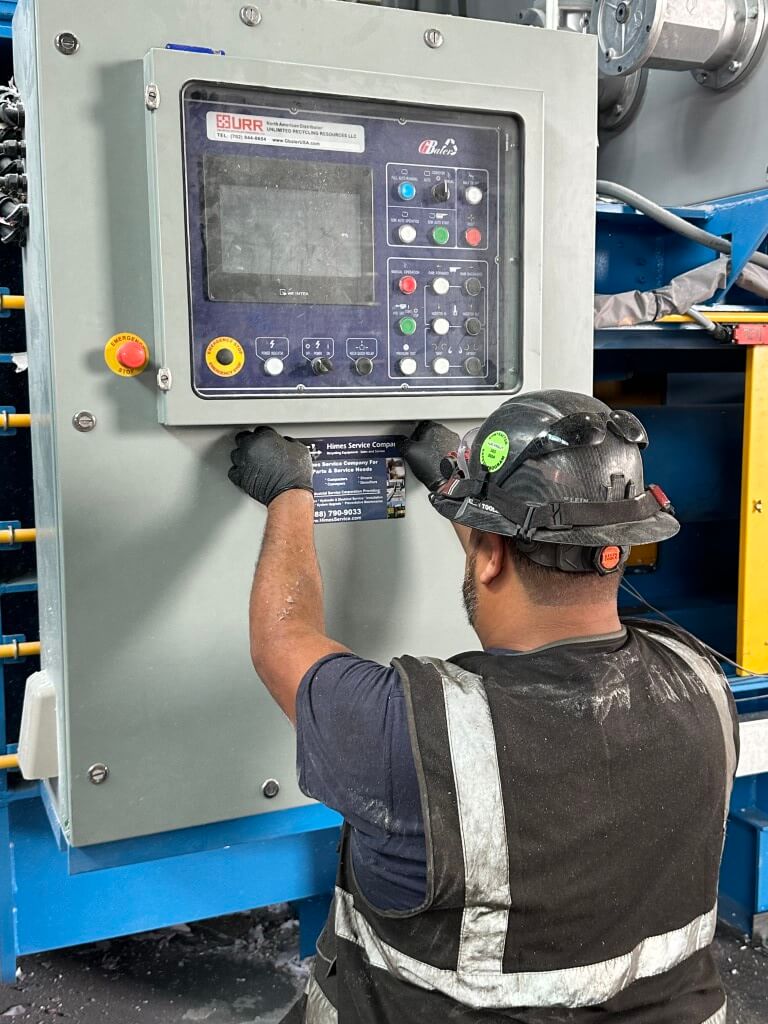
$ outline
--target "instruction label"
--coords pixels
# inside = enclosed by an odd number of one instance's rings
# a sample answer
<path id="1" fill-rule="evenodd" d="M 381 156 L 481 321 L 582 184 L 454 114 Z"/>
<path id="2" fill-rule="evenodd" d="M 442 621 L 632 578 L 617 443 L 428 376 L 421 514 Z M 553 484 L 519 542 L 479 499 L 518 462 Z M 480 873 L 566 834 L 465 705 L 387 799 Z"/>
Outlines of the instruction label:
<path id="1" fill-rule="evenodd" d="M 212 140 L 228 142 L 355 153 L 363 153 L 365 149 L 365 128 L 361 125 L 342 123 L 308 121 L 291 118 L 281 118 L 256 114 L 250 115 L 210 111 L 206 115 L 207 137 Z"/>
<path id="2" fill-rule="evenodd" d="M 313 484 L 315 495 L 315 523 L 368 521 L 401 518 L 405 516 L 405 465 L 400 448 L 400 437 L 347 437 L 305 439 L 313 460 Z"/>

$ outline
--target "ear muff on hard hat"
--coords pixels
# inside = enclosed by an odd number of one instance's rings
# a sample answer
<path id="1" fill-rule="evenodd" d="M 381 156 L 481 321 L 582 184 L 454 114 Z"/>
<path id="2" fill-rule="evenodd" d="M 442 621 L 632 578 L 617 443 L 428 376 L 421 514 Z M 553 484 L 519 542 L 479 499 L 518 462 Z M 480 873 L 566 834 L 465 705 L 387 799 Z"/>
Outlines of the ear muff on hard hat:
<path id="1" fill-rule="evenodd" d="M 640 450 L 648 446 L 647 432 L 637 417 L 628 411 L 613 410 L 593 397 L 564 391 L 542 391 L 513 398 L 497 409 L 460 448 L 464 457 L 455 459 L 453 476 L 445 487 L 430 498 L 439 512 L 456 523 L 533 542 L 590 547 L 596 550 L 608 547 L 627 549 L 633 544 L 665 540 L 680 529 L 668 498 L 658 486 L 644 487 Z M 606 572 L 606 568 L 593 565 L 590 571 Z"/>

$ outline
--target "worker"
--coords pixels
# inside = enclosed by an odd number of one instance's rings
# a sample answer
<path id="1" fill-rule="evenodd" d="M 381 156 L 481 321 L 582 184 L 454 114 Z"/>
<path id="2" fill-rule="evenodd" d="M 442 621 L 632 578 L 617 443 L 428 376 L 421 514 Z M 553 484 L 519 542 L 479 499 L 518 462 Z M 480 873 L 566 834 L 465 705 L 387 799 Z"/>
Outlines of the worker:
<path id="1" fill-rule="evenodd" d="M 382 1024 L 500 1022 L 595 1024 L 725 1024 L 725 996 L 710 947 L 715 928 L 718 869 L 738 743 L 734 703 L 719 665 L 702 644 L 674 625 L 642 620 L 620 622 L 617 609 L 618 582 L 631 545 L 667 540 L 680 528 L 660 487 L 644 485 L 641 453 L 648 439 L 639 419 L 584 395 L 543 390 L 507 400 L 465 441 L 439 423 L 420 424 L 404 447 L 411 472 L 428 487 L 435 510 L 453 523 L 465 552 L 464 602 L 482 648 L 444 660 L 429 655 L 429 619 L 441 605 L 411 611 L 423 619 L 423 648 L 383 665 L 366 660 L 325 634 L 321 580 L 313 536 L 312 463 L 306 447 L 264 426 L 238 435 L 229 478 L 269 510 L 250 601 L 251 654 L 256 671 L 296 729 L 301 790 L 344 815 L 337 888 L 306 993 L 285 1020 L 315 1024 Z M 362 600 L 377 580 L 350 580 Z M 441 559 L 440 537 L 422 538 Z"/>

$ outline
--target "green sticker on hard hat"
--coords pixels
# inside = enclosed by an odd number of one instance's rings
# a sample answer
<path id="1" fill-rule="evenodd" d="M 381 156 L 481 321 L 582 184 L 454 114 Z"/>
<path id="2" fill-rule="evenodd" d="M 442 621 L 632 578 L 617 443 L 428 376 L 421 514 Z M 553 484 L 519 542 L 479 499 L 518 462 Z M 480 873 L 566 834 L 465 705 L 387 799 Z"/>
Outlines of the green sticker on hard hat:
<path id="1" fill-rule="evenodd" d="M 507 434 L 502 431 L 493 431 L 483 441 L 480 452 L 480 464 L 492 473 L 501 468 L 508 456 L 510 444 Z"/>

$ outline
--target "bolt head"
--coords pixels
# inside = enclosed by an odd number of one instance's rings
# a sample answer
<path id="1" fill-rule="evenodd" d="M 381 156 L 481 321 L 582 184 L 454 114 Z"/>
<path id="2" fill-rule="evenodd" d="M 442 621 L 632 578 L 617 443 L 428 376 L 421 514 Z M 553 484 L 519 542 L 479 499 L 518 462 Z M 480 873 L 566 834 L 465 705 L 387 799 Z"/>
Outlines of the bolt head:
<path id="1" fill-rule="evenodd" d="M 260 9 L 253 5 L 245 5 L 241 7 L 239 14 L 240 20 L 248 27 L 255 27 L 259 25 L 262 19 L 262 15 Z"/>
<path id="2" fill-rule="evenodd" d="M 728 71 L 732 73 L 736 73 L 742 66 L 742 62 L 737 60 L 731 60 L 728 65 Z"/>
<path id="3" fill-rule="evenodd" d="M 605 53 L 606 60 L 609 61 L 613 60 L 616 56 L 616 50 L 613 48 L 609 48 Z"/>
<path id="4" fill-rule="evenodd" d="M 95 428 L 96 424 L 96 416 L 91 412 L 86 410 L 82 410 L 75 413 L 72 420 L 74 428 L 80 432 L 89 432 Z"/>
<path id="5" fill-rule="evenodd" d="M 91 783 L 95 785 L 100 785 L 107 781 L 109 774 L 109 769 L 107 765 L 102 763 L 97 763 L 88 768 L 88 776 Z"/>
<path id="6" fill-rule="evenodd" d="M 436 49 L 442 46 L 444 42 L 444 37 L 442 32 L 438 29 L 434 28 L 430 28 L 425 31 L 424 36 L 424 42 L 429 48 Z"/>
<path id="7" fill-rule="evenodd" d="M 750 7 L 747 12 L 748 19 L 753 20 L 757 19 L 759 12 L 758 7 Z"/>
<path id="8" fill-rule="evenodd" d="M 267 779 L 262 785 L 261 790 L 264 797 L 268 799 L 272 799 L 277 796 L 280 790 L 280 786 L 278 781 L 274 779 Z"/>
<path id="9" fill-rule="evenodd" d="M 762 500 L 758 499 L 753 501 L 753 511 L 757 513 L 762 513 L 763 507 Z"/>
<path id="10" fill-rule="evenodd" d="M 56 48 L 62 54 L 67 56 L 75 54 L 80 49 L 80 43 L 78 38 L 73 33 L 65 31 L 55 36 L 54 44 Z"/>

